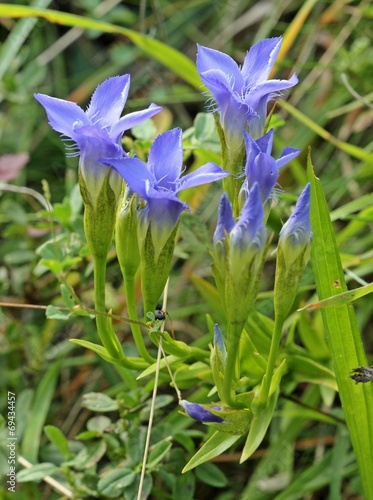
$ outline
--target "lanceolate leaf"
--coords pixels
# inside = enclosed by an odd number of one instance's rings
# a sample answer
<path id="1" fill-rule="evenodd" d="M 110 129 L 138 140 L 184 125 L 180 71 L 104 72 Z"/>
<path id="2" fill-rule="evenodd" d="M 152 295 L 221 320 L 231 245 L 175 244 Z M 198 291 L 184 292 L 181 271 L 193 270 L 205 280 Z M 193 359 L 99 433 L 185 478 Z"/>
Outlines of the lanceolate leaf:
<path id="1" fill-rule="evenodd" d="M 373 391 L 370 385 L 356 385 L 349 377 L 351 370 L 358 366 L 366 366 L 367 364 L 363 346 L 356 322 L 353 306 L 344 304 L 321 309 L 325 332 L 330 350 L 345 417 L 360 470 L 363 487 L 367 499 L 373 499 L 373 476 L 371 472 L 371 458 L 373 454 Z M 314 235 L 311 260 L 319 299 L 323 300 L 347 291 L 340 258 L 335 239 L 328 208 L 319 180 L 315 177 L 310 159 L 308 169 L 308 176 L 311 183 L 311 224 Z"/>
<path id="2" fill-rule="evenodd" d="M 315 303 L 310 304 L 299 310 L 310 309 L 320 309 L 328 307 L 333 307 L 345 304 L 349 304 L 357 299 L 366 295 L 373 292 L 373 283 L 342 293 Z"/>
<path id="3" fill-rule="evenodd" d="M 209 460 L 221 454 L 226 450 L 241 437 L 238 435 L 232 435 L 224 432 L 216 431 L 202 447 L 198 451 L 191 459 L 184 468 L 182 472 L 184 473 Z"/>

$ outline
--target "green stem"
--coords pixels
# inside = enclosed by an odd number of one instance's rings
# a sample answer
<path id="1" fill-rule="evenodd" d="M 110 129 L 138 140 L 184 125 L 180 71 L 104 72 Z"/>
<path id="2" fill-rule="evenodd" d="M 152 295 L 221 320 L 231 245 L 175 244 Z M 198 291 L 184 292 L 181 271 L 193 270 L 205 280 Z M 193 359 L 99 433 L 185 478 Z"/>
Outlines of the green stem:
<path id="1" fill-rule="evenodd" d="M 282 334 L 283 326 L 285 319 L 282 315 L 276 315 L 273 335 L 272 337 L 269 354 L 266 370 L 263 380 L 262 386 L 260 391 L 259 402 L 264 405 L 267 404 L 271 383 L 273 377 L 277 356 Z"/>
<path id="2" fill-rule="evenodd" d="M 138 321 L 138 317 L 137 313 L 135 291 L 135 280 L 133 275 L 129 276 L 125 274 L 124 276 L 125 282 L 126 296 L 128 311 L 129 318 L 132 320 Z M 142 333 L 139 324 L 135 323 L 131 323 L 130 325 L 135 344 L 139 353 L 144 360 L 151 364 L 155 363 L 155 360 L 149 353 L 144 343 Z"/>
<path id="3" fill-rule="evenodd" d="M 233 206 L 233 212 L 235 217 L 239 217 L 238 195 L 243 182 L 241 174 L 243 169 L 244 163 L 244 154 L 245 150 L 243 149 L 233 153 L 227 149 L 223 161 L 223 169 L 231 173 L 229 176 L 223 179 L 223 188 L 227 193 L 230 200 Z"/>
<path id="4" fill-rule="evenodd" d="M 240 339 L 242 331 L 242 325 L 233 324 L 229 324 L 228 329 L 227 356 L 224 374 L 222 393 L 222 400 L 227 405 L 234 408 L 242 408 L 242 403 L 237 402 L 236 398 L 235 387 L 239 378 L 238 356 Z"/>
<path id="5" fill-rule="evenodd" d="M 96 321 L 99 337 L 104 347 L 112 358 L 118 360 L 122 360 L 124 356 L 120 343 L 113 330 L 111 324 L 111 319 L 97 313 L 96 317 Z M 106 271 L 106 259 L 96 257 L 94 260 L 94 282 L 95 304 L 95 308 L 98 312 L 102 312 L 106 313 L 105 304 L 105 293 Z"/>

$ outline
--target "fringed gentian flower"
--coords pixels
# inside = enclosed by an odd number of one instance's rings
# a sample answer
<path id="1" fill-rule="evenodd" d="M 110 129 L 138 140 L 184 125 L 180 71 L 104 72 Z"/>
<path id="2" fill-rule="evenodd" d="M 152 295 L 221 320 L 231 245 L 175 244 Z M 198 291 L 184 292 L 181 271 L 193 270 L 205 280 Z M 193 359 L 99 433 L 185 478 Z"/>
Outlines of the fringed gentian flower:
<path id="1" fill-rule="evenodd" d="M 263 40 L 255 44 L 247 53 L 241 69 L 231 57 L 219 51 L 198 45 L 197 62 L 197 68 L 203 82 L 209 89 L 217 103 L 222 127 L 224 131 L 227 145 L 234 150 L 240 148 L 243 140 L 243 131 L 248 130 L 253 137 L 257 138 L 263 135 L 265 122 L 267 114 L 267 103 L 283 91 L 297 84 L 298 80 L 294 73 L 289 80 L 268 79 L 281 47 L 282 37 L 277 37 Z"/>
<path id="2" fill-rule="evenodd" d="M 92 205 L 96 207 L 97 200 L 105 178 L 109 169 L 100 162 L 100 158 L 118 158 L 125 155 L 121 145 L 121 139 L 124 132 L 158 113 L 162 108 L 154 104 L 150 105 L 148 109 L 128 114 L 121 118 L 122 111 L 127 99 L 130 83 L 130 75 L 111 77 L 98 86 L 92 96 L 91 101 L 85 112 L 75 103 L 41 94 L 35 94 L 35 97 L 46 110 L 51 127 L 63 136 L 72 140 L 76 144 L 78 151 L 68 154 L 73 155 L 80 155 L 79 167 L 87 192 L 91 199 Z M 119 195 L 121 187 L 121 180 L 116 172 L 112 172 L 110 178 L 110 184 L 115 194 Z"/>
<path id="3" fill-rule="evenodd" d="M 182 212 L 188 209 L 188 205 L 178 199 L 178 193 L 182 190 L 221 179 L 229 175 L 214 163 L 209 162 L 192 172 L 180 178 L 182 172 L 183 160 L 182 133 L 181 128 L 176 128 L 158 136 L 151 147 L 147 164 L 135 157 L 119 159 L 108 159 L 103 161 L 107 164 L 111 165 L 124 179 L 132 190 L 137 193 L 146 201 L 146 205 L 141 212 L 141 235 L 143 239 L 150 224 L 154 247 L 160 251 L 163 247 L 178 221 Z"/>
<path id="4" fill-rule="evenodd" d="M 274 134 L 274 130 L 272 128 L 269 132 L 255 141 L 247 132 L 244 132 L 244 137 L 246 149 L 246 157 L 245 174 L 246 178 L 241 191 L 241 195 L 246 193 L 250 191 L 255 183 L 257 182 L 259 186 L 260 194 L 263 205 L 270 197 L 277 182 L 279 173 L 279 169 L 285 165 L 300 154 L 300 150 L 288 147 L 283 150 L 278 160 L 275 160 L 272 156 L 272 150 Z"/>

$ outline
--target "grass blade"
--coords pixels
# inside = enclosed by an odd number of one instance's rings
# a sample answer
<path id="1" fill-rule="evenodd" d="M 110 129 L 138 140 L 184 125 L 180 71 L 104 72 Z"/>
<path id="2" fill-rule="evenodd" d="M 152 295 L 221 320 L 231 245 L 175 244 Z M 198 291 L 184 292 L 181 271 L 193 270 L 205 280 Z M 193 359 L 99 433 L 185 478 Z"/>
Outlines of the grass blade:
<path id="1" fill-rule="evenodd" d="M 203 86 L 193 61 L 177 50 L 160 41 L 141 34 L 130 29 L 104 22 L 76 15 L 58 11 L 43 9 L 37 9 L 24 6 L 14 6 L 6 4 L 0 4 L 0 17 L 22 18 L 25 17 L 40 17 L 52 23 L 60 24 L 66 26 L 96 30 L 103 32 L 123 35 L 129 39 L 147 54 L 168 68 L 196 88 L 200 90 Z"/>
<path id="2" fill-rule="evenodd" d="M 373 499 L 373 479 L 371 462 L 373 454 L 373 384 L 365 384 L 355 385 L 349 377 L 351 370 L 355 367 L 367 364 L 365 353 L 356 321 L 353 305 L 344 305 L 327 308 L 321 310 L 325 332 L 330 350 L 344 413 L 360 472 L 366 500 Z M 311 185 L 311 224 L 314 235 L 312 247 L 312 265 L 319 299 L 323 300 L 347 290 L 328 208 L 319 180 L 315 177 L 310 159 L 309 158 L 308 174 Z"/>

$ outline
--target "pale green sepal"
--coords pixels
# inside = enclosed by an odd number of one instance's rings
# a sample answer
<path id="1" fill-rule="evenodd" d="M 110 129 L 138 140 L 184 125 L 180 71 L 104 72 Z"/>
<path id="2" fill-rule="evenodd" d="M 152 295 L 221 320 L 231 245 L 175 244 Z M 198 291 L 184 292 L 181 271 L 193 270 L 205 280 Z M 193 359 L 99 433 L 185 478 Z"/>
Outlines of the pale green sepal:
<path id="1" fill-rule="evenodd" d="M 115 229 L 115 238 L 117 255 L 123 277 L 128 276 L 134 277 L 139 266 L 140 260 L 140 254 L 138 242 L 138 221 L 136 203 L 137 205 L 137 195 L 135 194 L 129 198 L 125 195 L 118 209 L 117 213 Z"/>
<path id="2" fill-rule="evenodd" d="M 267 432 L 267 430 L 272 419 L 274 412 L 278 396 L 279 390 L 277 389 L 272 395 L 269 400 L 268 406 L 259 411 L 253 418 L 250 427 L 249 433 L 240 459 L 240 464 L 246 460 L 253 454 L 261 443 Z"/>
<path id="3" fill-rule="evenodd" d="M 95 259 L 106 259 L 106 257 L 112 241 L 114 231 L 117 200 L 116 196 L 109 182 L 111 170 L 110 168 L 104 179 L 101 190 L 98 196 L 95 205 L 92 201 L 91 196 L 86 187 L 84 179 L 79 170 L 79 184 L 85 208 L 84 213 L 84 226 L 86 238 L 92 254 Z"/>
<path id="4" fill-rule="evenodd" d="M 301 279 L 306 265 L 309 259 L 311 246 L 309 242 L 291 263 L 285 259 L 284 253 L 281 245 L 278 246 L 276 266 L 276 271 L 274 293 L 275 314 L 285 319 L 289 313 L 296 297 L 299 285 Z"/>
<path id="5" fill-rule="evenodd" d="M 253 414 L 251 410 L 247 408 L 243 409 L 236 409 L 223 406 L 219 410 L 213 409 L 220 403 L 213 403 L 209 404 L 203 404 L 202 406 L 215 415 L 216 415 L 225 421 L 221 423 L 210 423 L 206 424 L 222 432 L 236 435 L 240 435 L 244 434 L 248 431 L 253 418 Z"/>
<path id="6" fill-rule="evenodd" d="M 149 225 L 144 242 L 140 251 L 141 255 L 141 282 L 144 307 L 145 313 L 150 312 L 154 312 L 156 306 L 161 296 L 167 281 L 169 274 L 176 240 L 176 236 L 178 231 L 180 222 L 178 222 L 169 237 L 166 243 L 160 252 L 158 258 L 156 258 L 151 232 L 151 224 Z"/>
<path id="7" fill-rule="evenodd" d="M 240 435 L 233 435 L 222 432 L 216 431 L 197 452 L 190 460 L 186 465 L 182 471 L 184 473 L 210 460 L 223 453 L 235 443 L 240 437 Z"/>

